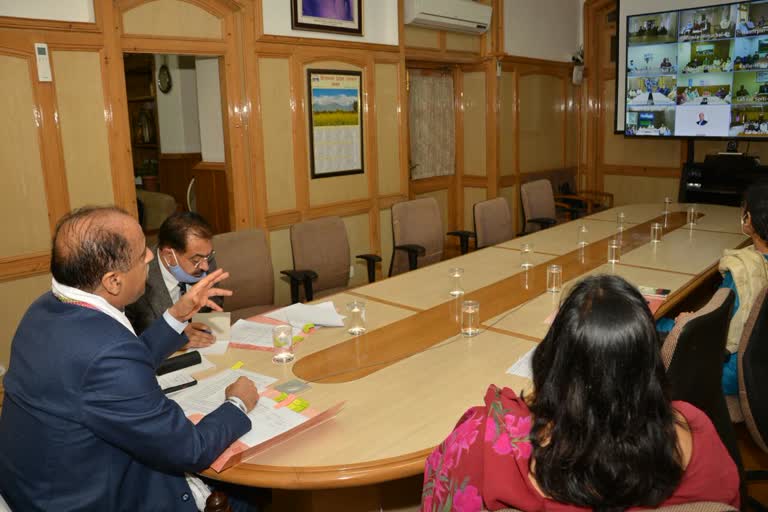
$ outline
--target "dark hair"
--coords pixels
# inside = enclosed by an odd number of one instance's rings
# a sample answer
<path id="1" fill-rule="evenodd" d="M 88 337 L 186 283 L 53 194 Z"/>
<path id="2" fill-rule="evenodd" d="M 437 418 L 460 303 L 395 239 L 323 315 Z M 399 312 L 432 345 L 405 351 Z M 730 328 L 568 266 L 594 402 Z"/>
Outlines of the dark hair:
<path id="1" fill-rule="evenodd" d="M 680 482 L 683 472 L 675 428 L 676 418 L 665 390 L 665 375 L 653 318 L 642 295 L 622 278 L 608 275 L 587 277 L 578 284 L 564 302 L 549 331 L 534 353 L 532 365 L 535 392 L 530 408 L 534 417 L 531 434 L 535 478 L 544 493 L 557 501 L 602 511 L 621 510 L 633 506 L 654 507 L 671 495 Z"/>
<path id="2" fill-rule="evenodd" d="M 158 237 L 158 247 L 163 248 L 169 247 L 177 251 L 186 251 L 187 243 L 189 237 L 194 236 L 198 238 L 209 240 L 213 237 L 213 231 L 209 223 L 199 214 L 192 212 L 180 212 L 169 216 L 162 224 L 159 230 Z"/>
<path id="3" fill-rule="evenodd" d="M 750 213 L 751 223 L 753 228 L 758 236 L 764 241 L 768 241 L 768 180 L 764 180 L 751 185 L 745 192 L 743 205 L 745 212 Z"/>
<path id="4" fill-rule="evenodd" d="M 128 271 L 132 267 L 134 258 L 129 242 L 120 229 L 110 222 L 115 214 L 129 216 L 126 211 L 115 207 L 84 207 L 72 211 L 60 219 L 55 230 L 52 245 L 50 269 L 53 276 L 59 283 L 89 292 L 95 290 L 106 273 L 113 271 Z"/>

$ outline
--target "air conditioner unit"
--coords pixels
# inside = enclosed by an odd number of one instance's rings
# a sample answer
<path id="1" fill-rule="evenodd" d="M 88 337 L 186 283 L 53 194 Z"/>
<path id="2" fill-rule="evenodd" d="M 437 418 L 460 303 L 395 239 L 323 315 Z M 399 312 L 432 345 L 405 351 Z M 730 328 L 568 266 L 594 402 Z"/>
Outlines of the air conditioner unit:
<path id="1" fill-rule="evenodd" d="M 491 23 L 492 7 L 469 0 L 405 0 L 405 24 L 444 30 L 477 34 L 481 34 L 487 31 Z"/>

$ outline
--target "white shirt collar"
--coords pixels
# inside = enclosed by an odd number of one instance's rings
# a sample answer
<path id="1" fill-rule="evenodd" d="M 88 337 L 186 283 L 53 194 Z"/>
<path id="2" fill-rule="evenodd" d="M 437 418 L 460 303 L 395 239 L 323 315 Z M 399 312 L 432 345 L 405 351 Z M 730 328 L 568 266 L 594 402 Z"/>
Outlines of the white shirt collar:
<path id="1" fill-rule="evenodd" d="M 159 246 L 156 252 L 156 257 L 158 260 L 158 264 L 160 268 L 164 283 L 173 303 L 177 302 L 180 297 L 179 281 L 174 277 L 166 267 L 165 263 L 162 259 L 160 253 L 160 249 Z"/>
<path id="2" fill-rule="evenodd" d="M 56 297 L 63 302 L 76 303 L 84 303 L 89 305 L 116 320 L 133 334 L 136 335 L 134 330 L 130 322 L 123 311 L 117 309 L 100 296 L 72 287 L 57 282 L 55 278 L 52 278 L 51 290 Z"/>

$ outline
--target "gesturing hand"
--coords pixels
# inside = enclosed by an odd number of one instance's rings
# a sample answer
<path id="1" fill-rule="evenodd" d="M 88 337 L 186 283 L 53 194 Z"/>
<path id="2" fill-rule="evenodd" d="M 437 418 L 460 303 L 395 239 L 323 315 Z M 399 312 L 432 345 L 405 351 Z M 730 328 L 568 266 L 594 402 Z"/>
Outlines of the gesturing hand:
<path id="1" fill-rule="evenodd" d="M 214 287 L 214 285 L 223 280 L 228 278 L 229 274 L 222 269 L 218 269 L 202 279 L 188 290 L 169 310 L 169 313 L 180 322 L 184 322 L 188 320 L 203 307 L 206 306 L 215 311 L 222 311 L 221 307 L 211 300 L 210 297 L 217 296 L 232 296 L 232 291 Z"/>

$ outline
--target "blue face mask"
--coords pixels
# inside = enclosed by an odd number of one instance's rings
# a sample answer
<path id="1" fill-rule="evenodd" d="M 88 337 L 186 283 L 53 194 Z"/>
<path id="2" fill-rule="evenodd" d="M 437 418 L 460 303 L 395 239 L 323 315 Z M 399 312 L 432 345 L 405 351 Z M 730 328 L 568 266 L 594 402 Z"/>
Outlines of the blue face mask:
<path id="1" fill-rule="evenodd" d="M 182 283 L 189 284 L 193 284 L 198 282 L 205 277 L 208 273 L 204 270 L 199 276 L 195 276 L 188 273 L 182 268 L 174 251 L 172 249 L 172 252 L 176 261 L 176 265 L 172 265 L 168 264 L 168 269 L 172 276 L 177 280 Z"/>

